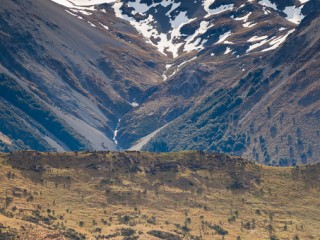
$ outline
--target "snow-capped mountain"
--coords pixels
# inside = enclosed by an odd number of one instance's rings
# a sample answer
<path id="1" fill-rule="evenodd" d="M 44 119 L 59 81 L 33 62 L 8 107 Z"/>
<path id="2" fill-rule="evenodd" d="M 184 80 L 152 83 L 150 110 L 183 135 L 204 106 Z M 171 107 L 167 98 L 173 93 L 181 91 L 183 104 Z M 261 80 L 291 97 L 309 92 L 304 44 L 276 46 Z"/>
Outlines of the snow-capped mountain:
<path id="1" fill-rule="evenodd" d="M 318 107 L 319 74 L 316 70 L 319 66 L 319 15 L 320 4 L 318 0 L 194 0 L 190 1 L 178 0 L 34 0 L 6 0 L 0 9 L 0 124 L 0 148 L 6 151 L 17 149 L 53 150 L 110 149 L 144 149 L 154 151 L 167 151 L 193 149 L 227 152 L 270 164 L 292 164 L 296 162 L 316 161 L 320 155 L 317 131 L 319 124 Z"/>
<path id="2" fill-rule="evenodd" d="M 184 53 L 202 50 L 214 44 L 224 44 L 229 46 L 225 53 L 231 52 L 237 55 L 257 51 L 266 51 L 273 50 L 278 47 L 301 21 L 304 17 L 303 8 L 308 1 L 289 1 L 285 4 L 283 3 L 271 2 L 268 0 L 257 1 L 251 0 L 224 1 L 206 0 L 184 1 L 171 0 L 157 1 L 130 1 L 126 0 L 120 1 L 81 1 L 53 0 L 71 9 L 69 14 L 76 14 L 81 13 L 91 15 L 95 10 L 94 5 L 101 3 L 110 3 L 117 17 L 129 21 L 131 25 L 135 27 L 148 43 L 153 45 L 162 53 L 175 58 Z M 264 33 L 264 35 L 254 34 L 254 32 L 258 32 L 262 27 L 269 31 Z M 273 24 L 272 28 L 270 24 L 271 19 Z"/>

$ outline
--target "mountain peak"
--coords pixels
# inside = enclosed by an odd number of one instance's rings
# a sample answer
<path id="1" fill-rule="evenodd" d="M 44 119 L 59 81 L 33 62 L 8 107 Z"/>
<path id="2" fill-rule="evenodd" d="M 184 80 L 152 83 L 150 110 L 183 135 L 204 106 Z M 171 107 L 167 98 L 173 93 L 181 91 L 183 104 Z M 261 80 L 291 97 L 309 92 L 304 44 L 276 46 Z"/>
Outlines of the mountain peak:
<path id="1" fill-rule="evenodd" d="M 104 3 L 111 3 L 116 16 L 129 22 L 144 37 L 146 42 L 156 47 L 158 51 L 167 56 L 175 58 L 189 52 L 198 52 L 202 50 L 206 47 L 213 44 L 235 44 L 231 39 L 235 40 L 238 47 L 247 49 L 247 53 L 262 46 L 264 51 L 272 50 L 278 47 L 286 38 L 291 31 L 304 17 L 301 12 L 304 5 L 307 1 L 301 1 L 289 2 L 285 4 L 276 1 L 262 0 L 263 1 L 245 0 L 238 1 L 230 0 L 226 1 L 214 0 L 198 0 L 192 1 L 170 0 L 161 1 L 153 0 L 138 0 L 134 1 L 128 0 L 113 1 L 99 0 L 90 1 L 86 0 L 52 0 L 67 7 L 71 8 L 72 14 L 77 14 L 79 7 L 96 5 Z M 250 31 L 258 31 L 260 27 L 270 23 L 273 22 L 274 28 L 269 27 L 268 38 L 250 45 L 246 42 L 237 42 L 241 33 L 248 35 Z M 234 52 L 236 56 L 242 53 L 229 46 L 230 52 Z M 258 40 L 263 36 L 256 36 Z"/>
<path id="2" fill-rule="evenodd" d="M 318 79 L 319 25 L 318 16 L 309 13 L 319 10 L 319 1 L 277 0 L 248 1 L 244 0 L 196 0 L 191 1 L 165 0 L 76 1 L 68 0 L 54 0 L 57 4 L 49 0 L 5 0 L 0 12 L 0 124 L 0 150 L 11 151 L 16 149 L 53 150 L 61 151 L 135 149 L 154 151 L 173 151 L 190 149 L 213 151 L 245 156 L 253 160 L 272 165 L 278 164 L 285 165 L 318 161 L 320 131 L 314 131 L 319 125 L 319 83 Z M 307 16 L 297 27 L 302 15 Z"/>

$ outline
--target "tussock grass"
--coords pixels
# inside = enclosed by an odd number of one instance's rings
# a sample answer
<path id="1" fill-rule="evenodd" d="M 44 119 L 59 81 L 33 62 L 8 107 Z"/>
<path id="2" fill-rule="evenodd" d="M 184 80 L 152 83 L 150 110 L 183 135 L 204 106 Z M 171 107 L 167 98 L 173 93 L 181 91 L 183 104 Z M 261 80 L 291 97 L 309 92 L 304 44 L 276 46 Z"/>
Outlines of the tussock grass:
<path id="1" fill-rule="evenodd" d="M 236 158 L 219 155 L 188 151 L 184 152 L 157 154 L 145 152 L 112 152 L 54 153 L 22 152 L 0 155 L 0 209 L 0 239 L 85 239 L 168 239 L 318 239 L 320 235 L 320 193 L 319 189 L 320 165 L 314 165 L 283 168 L 269 167 L 258 165 L 240 158 Z"/>

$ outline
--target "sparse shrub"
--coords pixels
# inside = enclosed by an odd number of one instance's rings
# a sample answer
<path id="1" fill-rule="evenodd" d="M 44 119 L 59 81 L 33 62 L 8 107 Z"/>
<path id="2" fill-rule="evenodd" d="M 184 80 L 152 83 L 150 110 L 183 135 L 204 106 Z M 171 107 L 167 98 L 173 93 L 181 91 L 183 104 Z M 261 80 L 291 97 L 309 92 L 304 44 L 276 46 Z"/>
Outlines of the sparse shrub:
<path id="1" fill-rule="evenodd" d="M 96 228 L 92 231 L 96 233 L 101 233 L 102 229 L 100 228 Z"/>
<path id="2" fill-rule="evenodd" d="M 268 106 L 267 109 L 267 115 L 269 119 L 270 119 L 272 115 L 270 106 Z"/>
<path id="3" fill-rule="evenodd" d="M 34 200 L 34 197 L 30 194 L 27 199 L 27 202 L 30 202 Z"/>
<path id="4" fill-rule="evenodd" d="M 189 232 L 191 229 L 186 226 L 184 226 L 180 229 L 184 232 Z"/>
<path id="5" fill-rule="evenodd" d="M 297 148 L 299 152 L 302 152 L 304 148 L 304 145 L 303 140 L 299 139 L 297 141 Z"/>
<path id="6" fill-rule="evenodd" d="M 82 234 L 77 232 L 73 229 L 69 229 L 65 232 L 63 232 L 63 235 L 69 239 L 84 240 L 86 239 L 85 235 Z"/>
<path id="7" fill-rule="evenodd" d="M 122 215 L 124 216 L 119 216 L 118 219 L 121 224 L 128 224 L 131 219 L 132 218 L 128 215 Z"/>
<path id="8" fill-rule="evenodd" d="M 244 149 L 245 149 L 245 145 L 241 142 L 236 142 L 234 146 L 234 150 L 235 152 L 240 151 Z"/>
<path id="9" fill-rule="evenodd" d="M 280 158 L 279 162 L 279 166 L 289 166 L 289 160 L 285 157 L 281 158 Z"/>
<path id="10" fill-rule="evenodd" d="M 147 223 L 151 224 L 156 225 L 156 216 L 153 216 L 147 220 Z"/>
<path id="11" fill-rule="evenodd" d="M 181 238 L 171 233 L 157 230 L 152 230 L 146 233 L 148 234 L 155 237 L 162 239 L 169 240 L 181 240 Z"/>
<path id="12" fill-rule="evenodd" d="M 236 221 L 236 218 L 237 217 L 233 216 L 228 219 L 228 223 L 232 223 Z"/>
<path id="13" fill-rule="evenodd" d="M 301 161 L 303 164 L 307 164 L 308 162 L 307 155 L 304 151 L 300 156 L 301 157 Z"/>
<path id="14" fill-rule="evenodd" d="M 243 222 L 242 227 L 248 230 L 252 229 L 252 226 L 250 222 L 248 221 L 244 223 Z"/>
<path id="15" fill-rule="evenodd" d="M 15 177 L 15 174 L 10 171 L 8 171 L 6 175 L 9 180 L 12 179 L 16 178 Z"/>
<path id="16" fill-rule="evenodd" d="M 13 201 L 13 198 L 9 197 L 6 197 L 5 201 L 6 205 L 7 208 Z"/>
<path id="17" fill-rule="evenodd" d="M 239 212 L 237 211 L 235 211 L 235 215 L 238 219 L 239 215 Z"/>
<path id="18" fill-rule="evenodd" d="M 232 190 L 243 189 L 245 188 L 244 182 L 243 184 L 239 179 L 235 178 L 231 184 L 229 188 Z"/>
<path id="19" fill-rule="evenodd" d="M 270 129 L 270 133 L 272 138 L 275 138 L 277 134 L 277 129 L 276 125 L 272 126 Z"/>
<path id="20" fill-rule="evenodd" d="M 228 235 L 228 231 L 227 231 L 220 226 L 221 225 L 214 224 L 213 226 L 211 225 L 207 226 L 210 228 L 214 230 L 215 230 L 215 231 L 218 235 L 222 235 L 223 236 Z"/>
<path id="21" fill-rule="evenodd" d="M 268 230 L 270 234 L 274 232 L 274 228 L 270 223 L 267 227 L 267 231 Z"/>
<path id="22" fill-rule="evenodd" d="M 313 149 L 311 145 L 309 145 L 308 148 L 307 153 L 308 157 L 312 157 L 313 155 Z"/>
<path id="23" fill-rule="evenodd" d="M 121 229 L 121 235 L 124 236 L 130 236 L 134 235 L 136 231 L 130 228 L 125 228 Z"/>
<path id="24" fill-rule="evenodd" d="M 101 222 L 105 225 L 107 225 L 107 221 L 105 219 L 101 219 Z"/>

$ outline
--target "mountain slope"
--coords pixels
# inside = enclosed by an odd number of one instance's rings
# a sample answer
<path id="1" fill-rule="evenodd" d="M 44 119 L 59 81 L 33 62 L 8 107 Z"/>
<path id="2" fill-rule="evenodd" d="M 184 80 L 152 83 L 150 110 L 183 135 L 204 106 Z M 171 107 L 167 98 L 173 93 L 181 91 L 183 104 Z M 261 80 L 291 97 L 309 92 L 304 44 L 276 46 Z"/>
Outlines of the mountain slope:
<path id="1" fill-rule="evenodd" d="M 1 44 L 0 68 L 3 78 L 18 85 L 45 110 L 50 112 L 52 119 L 66 126 L 66 130 L 71 134 L 75 132 L 79 138 L 85 139 L 86 143 L 75 146 L 71 146 L 68 139 L 60 136 L 57 132 L 62 131 L 61 127 L 48 128 L 45 121 L 30 114 L 29 110 L 22 109 L 19 105 L 2 96 L 2 101 L 6 101 L 14 107 L 23 112 L 20 122 L 30 118 L 29 123 L 23 125 L 17 124 L 17 128 L 25 129 L 38 135 L 31 137 L 43 147 L 37 147 L 20 138 L 28 148 L 41 150 L 54 148 L 60 150 L 99 149 L 117 149 L 112 140 L 116 126 L 120 117 L 134 106 L 134 99 L 151 86 L 157 83 L 162 78 L 157 69 L 162 68 L 161 63 L 162 56 L 147 46 L 144 42 L 139 40 L 138 33 L 131 27 L 124 22 L 119 21 L 115 25 L 111 33 L 103 27 L 95 28 L 82 20 L 71 15 L 62 7 L 49 1 L 20 1 L 5 1 L 1 9 Z M 13 132 L 15 128 L 2 128 L 0 131 L 14 142 L 19 139 Z M 140 44 L 132 44 L 117 37 L 124 31 L 123 37 L 128 36 Z M 112 20 L 107 16 L 98 20 L 102 23 Z M 3 114 L 3 122 L 10 122 Z M 15 92 L 10 92 L 10 96 L 14 98 Z M 14 145 L 5 147 L 11 149 Z"/>
<path id="2" fill-rule="evenodd" d="M 217 0 L 181 1 L 177 0 L 155 1 L 100 1 L 74 0 L 34 1 L 19 0 L 7 2 L 1 9 L 1 45 L 0 67 L 2 86 L 14 81 L 14 87 L 1 92 L 0 103 L 4 106 L 0 118 L 3 124 L 0 128 L 0 143 L 2 151 L 18 149 L 55 150 L 59 151 L 89 149 L 141 149 L 153 151 L 170 151 L 190 149 L 199 149 L 245 156 L 262 163 L 286 165 L 318 161 L 319 155 L 318 72 L 319 17 L 316 12 L 320 8 L 318 0 L 301 1 L 295 0 L 282 1 L 274 0 L 249 1 Z M 19 92 L 27 96 L 32 107 L 24 108 L 14 98 Z M 40 116 L 34 114 L 34 109 L 40 110 Z M 59 124 L 52 127 L 52 122 Z"/>
<path id="3" fill-rule="evenodd" d="M 127 148 L 133 145 L 136 140 L 149 134 L 180 116 L 193 106 L 220 88 L 226 89 L 235 84 L 242 78 L 261 65 L 265 65 L 265 61 L 259 59 L 265 57 L 280 46 L 295 29 L 297 21 L 291 21 L 289 8 L 293 13 L 298 10 L 307 15 L 311 12 L 310 7 L 316 2 L 310 1 L 301 5 L 298 1 L 286 2 L 277 2 L 273 4 L 268 1 L 239 1 L 235 3 L 231 1 L 216 1 L 211 5 L 204 1 L 197 1 L 193 4 L 178 1 L 174 4 L 170 2 L 164 3 L 157 3 L 146 2 L 139 5 L 134 2 L 123 3 L 122 5 L 127 7 L 136 12 L 135 20 L 139 21 L 140 14 L 147 18 L 150 14 L 154 18 L 162 16 L 161 20 L 150 23 L 151 27 L 158 30 L 153 34 L 160 35 L 168 31 L 167 35 L 178 30 L 171 23 L 183 13 L 189 16 L 186 24 L 181 27 L 180 36 L 176 36 L 173 45 L 177 48 L 180 42 L 186 44 L 191 37 L 198 45 L 186 53 L 180 45 L 179 56 L 167 64 L 167 69 L 164 74 L 166 82 L 148 90 L 139 100 L 142 103 L 140 107 L 131 111 L 123 117 L 118 133 L 118 141 L 122 147 Z M 165 18 L 169 16 L 169 27 L 165 30 L 156 24 L 166 24 Z M 192 141 L 190 135 L 186 133 L 186 142 Z M 193 147 L 185 143 L 182 149 L 189 149 Z M 161 12 L 162 6 L 168 4 L 167 8 Z M 135 22 L 131 18 L 131 25 L 136 26 Z M 122 11 L 128 13 L 123 6 Z M 198 27 L 202 24 L 208 27 Z M 304 17 L 299 14 L 300 20 Z M 286 17 L 285 12 L 290 15 Z M 173 149 L 174 145 L 168 148 Z"/>
<path id="4" fill-rule="evenodd" d="M 156 148 L 165 145 L 166 150 L 172 151 L 182 149 L 202 149 L 242 154 L 250 158 L 269 164 L 292 164 L 318 161 L 319 157 L 319 117 L 318 113 L 319 105 L 319 76 L 317 70 L 319 66 L 320 27 L 319 22 L 319 13 L 315 13 L 308 16 L 280 49 L 268 56 L 261 58 L 260 63 L 250 69 L 249 73 L 238 75 L 239 81 L 232 85 L 214 91 L 184 115 L 161 131 L 144 149 L 153 150 L 165 150 Z"/>
<path id="5" fill-rule="evenodd" d="M 319 165 L 315 165 L 281 168 L 258 165 L 240 158 L 231 158 L 224 155 L 206 154 L 202 152 L 192 152 L 161 154 L 133 152 L 98 152 L 51 154 L 32 152 L 18 152 L 0 156 L 0 178 L 2 182 L 0 189 L 1 203 L 0 220 L 1 224 L 0 239 L 7 239 L 85 239 L 250 239 L 319 239 Z"/>
<path id="6" fill-rule="evenodd" d="M 240 35 L 244 35 L 254 29 L 261 28 L 264 24 L 265 30 L 265 39 L 269 40 L 279 36 L 279 32 L 274 30 L 282 29 L 282 33 L 286 33 L 296 24 L 300 22 L 303 17 L 301 12 L 305 5 L 298 1 L 293 1 L 276 6 L 269 1 L 217 1 L 207 0 L 185 1 L 130 1 L 126 0 L 124 1 L 117 1 L 114 5 L 116 16 L 127 20 L 140 31 L 142 35 L 147 38 L 149 43 L 157 47 L 159 51 L 165 54 L 177 57 L 183 53 L 202 50 L 216 42 L 232 45 L 232 39 L 236 39 L 236 47 L 240 46 L 239 39 Z M 276 26 L 271 26 L 263 22 L 267 20 L 273 22 Z M 243 32 L 239 35 L 239 27 Z M 246 47 L 242 41 L 242 48 Z M 241 52 L 238 48 L 235 53 Z M 266 45 L 263 46 L 267 49 Z"/>

